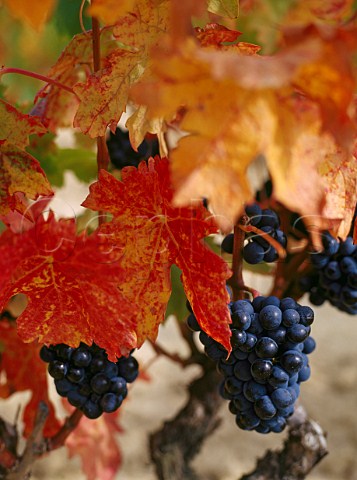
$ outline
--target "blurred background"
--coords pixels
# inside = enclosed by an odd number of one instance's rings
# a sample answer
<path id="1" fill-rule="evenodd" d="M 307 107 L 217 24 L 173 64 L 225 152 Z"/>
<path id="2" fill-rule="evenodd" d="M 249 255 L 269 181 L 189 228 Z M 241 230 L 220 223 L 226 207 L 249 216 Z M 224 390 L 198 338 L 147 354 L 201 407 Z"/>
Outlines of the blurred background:
<path id="1" fill-rule="evenodd" d="M 310 358 L 312 378 L 302 386 L 301 400 L 308 412 L 328 434 L 329 454 L 309 476 L 310 480 L 357 480 L 357 319 L 327 305 L 315 308 L 315 321 L 312 327 L 312 335 L 317 342 L 317 348 Z M 148 435 L 160 428 L 165 420 L 171 419 L 187 400 L 186 385 L 199 374 L 199 367 L 191 367 L 184 370 L 164 357 L 157 358 L 150 345 L 144 345 L 135 355 L 149 376 L 151 381 L 138 381 L 132 385 L 129 396 L 121 409 L 120 420 L 123 430 L 117 437 L 123 456 L 123 465 L 116 478 L 126 480 L 155 480 L 156 476 L 148 454 Z M 15 18 L 3 4 L 0 10 L 0 60 L 2 65 L 21 68 L 45 74 L 54 63 L 73 35 L 80 32 L 79 16 L 80 0 L 59 0 L 49 22 L 39 31 Z M 206 443 L 194 462 L 197 471 L 207 480 L 235 480 L 252 469 L 257 459 L 269 449 L 280 448 L 286 433 L 265 435 L 239 431 L 225 401 L 220 412 L 222 424 Z M 57 186 L 56 199 L 52 205 L 56 213 L 70 216 L 81 212 L 80 204 L 88 193 L 88 183 L 95 175 L 96 169 L 93 142 L 80 135 L 70 135 L 62 130 L 55 142 L 63 148 L 85 149 L 87 155 L 77 153 L 71 164 L 67 152 L 66 161 L 60 161 L 58 156 L 44 155 L 40 162 L 52 183 Z M 240 40 L 264 44 L 265 52 L 274 51 L 277 34 L 276 24 L 293 2 L 292 0 L 271 0 L 254 16 L 242 16 L 238 29 L 246 33 Z M 36 464 L 33 477 L 38 480 L 85 479 L 78 458 L 68 459 L 66 448 L 61 448 Z M 0 95 L 23 111 L 28 113 L 33 106 L 33 98 L 43 84 L 31 78 L 7 74 L 1 80 Z M 160 329 L 158 342 L 171 352 L 188 353 L 186 345 L 180 336 L 175 319 L 170 317 Z M 10 399 L 0 402 L 0 416 L 13 423 L 18 410 L 30 394 L 14 394 Z M 248 271 L 245 275 L 247 284 L 264 294 L 270 290 L 266 278 Z M 85 28 L 90 28 L 90 20 L 84 15 Z M 307 297 L 299 302 L 308 305 Z M 73 166 L 76 176 L 70 170 Z"/>

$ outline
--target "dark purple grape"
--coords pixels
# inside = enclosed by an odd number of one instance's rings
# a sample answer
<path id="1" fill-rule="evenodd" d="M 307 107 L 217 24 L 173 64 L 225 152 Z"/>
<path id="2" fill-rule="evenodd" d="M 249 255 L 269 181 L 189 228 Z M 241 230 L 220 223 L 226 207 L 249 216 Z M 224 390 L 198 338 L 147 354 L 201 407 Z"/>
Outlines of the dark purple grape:
<path id="1" fill-rule="evenodd" d="M 268 380 L 272 372 L 273 366 L 272 362 L 268 360 L 262 359 L 256 359 L 251 365 L 251 373 L 254 379 L 259 382 Z"/>
<path id="2" fill-rule="evenodd" d="M 257 399 L 254 404 L 254 410 L 258 417 L 263 420 L 267 420 L 273 418 L 276 413 L 276 409 L 270 397 L 271 396 L 266 395 Z"/>
<path id="3" fill-rule="evenodd" d="M 232 254 L 233 252 L 234 240 L 234 235 L 235 234 L 231 233 L 224 237 L 224 238 L 222 242 L 221 247 L 223 251 L 229 254 Z"/>
<path id="4" fill-rule="evenodd" d="M 92 356 L 90 352 L 87 348 L 83 347 L 80 347 L 74 351 L 71 358 L 71 362 L 77 367 L 85 367 L 89 366 L 92 360 Z"/>
<path id="5" fill-rule="evenodd" d="M 269 337 L 261 337 L 257 342 L 255 346 L 255 351 L 258 357 L 267 359 L 275 357 L 278 352 L 278 348 L 279 348 L 276 342 Z"/>
<path id="6" fill-rule="evenodd" d="M 263 261 L 264 259 L 265 251 L 264 247 L 253 241 L 250 241 L 244 246 L 243 251 L 243 257 L 246 262 L 250 264 L 257 264 Z"/>
<path id="7" fill-rule="evenodd" d="M 285 352 L 284 353 L 281 358 L 281 364 L 284 369 L 289 373 L 291 374 L 298 373 L 302 367 L 303 365 L 303 359 L 302 354 L 295 350 L 289 350 Z"/>
<path id="8" fill-rule="evenodd" d="M 272 305 L 268 305 L 263 308 L 260 312 L 259 317 L 260 322 L 263 328 L 267 330 L 274 330 L 279 327 L 282 321 L 282 313 L 279 307 Z"/>
<path id="9" fill-rule="evenodd" d="M 99 417 L 103 412 L 101 407 L 97 404 L 91 401 L 92 400 L 87 400 L 85 404 L 83 405 L 82 410 L 83 412 L 87 417 L 91 419 L 95 419 Z"/>
<path id="10" fill-rule="evenodd" d="M 49 363 L 55 360 L 56 360 L 57 356 L 55 351 L 51 348 L 48 347 L 44 345 L 41 348 L 40 353 L 40 357 L 44 362 Z"/>
<path id="11" fill-rule="evenodd" d="M 122 357 L 118 360 L 117 364 L 118 368 L 118 375 L 124 377 L 128 383 L 132 383 L 137 377 L 139 373 L 138 363 L 136 359 L 131 356 L 127 358 L 126 357 Z"/>
<path id="12" fill-rule="evenodd" d="M 97 373 L 91 380 L 90 384 L 94 392 L 100 395 L 107 392 L 109 390 L 111 382 L 109 378 L 103 373 Z"/>
<path id="13" fill-rule="evenodd" d="M 69 380 L 74 383 L 79 383 L 83 381 L 85 374 L 85 372 L 83 368 L 79 368 L 73 367 L 71 368 L 69 368 L 69 369 L 66 376 L 68 380 Z"/>
<path id="14" fill-rule="evenodd" d="M 103 412 L 110 413 L 114 412 L 121 404 L 124 398 L 113 393 L 106 393 L 102 398 L 100 401 L 100 407 L 102 408 Z"/>
<path id="15" fill-rule="evenodd" d="M 57 360 L 52 362 L 51 362 L 48 367 L 48 371 L 51 376 L 55 379 L 57 380 L 62 379 L 64 378 L 66 374 L 68 369 L 68 365 L 67 363 L 62 361 Z"/>
<path id="16" fill-rule="evenodd" d="M 67 398 L 70 404 L 75 407 L 77 408 L 81 408 L 88 401 L 87 396 L 83 395 L 76 390 L 70 390 L 68 393 Z"/>

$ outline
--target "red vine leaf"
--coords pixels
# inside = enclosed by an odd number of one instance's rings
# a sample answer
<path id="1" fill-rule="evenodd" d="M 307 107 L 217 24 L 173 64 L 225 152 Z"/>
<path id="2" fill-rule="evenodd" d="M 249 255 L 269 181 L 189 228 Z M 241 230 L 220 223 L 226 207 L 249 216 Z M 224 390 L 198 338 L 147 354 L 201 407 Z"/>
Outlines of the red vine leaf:
<path id="1" fill-rule="evenodd" d="M 122 460 L 121 454 L 116 437 L 122 430 L 118 423 L 119 410 L 117 412 L 110 414 L 105 413 L 99 418 L 94 421 L 83 416 L 76 428 L 66 440 L 65 444 L 68 449 L 69 457 L 77 455 L 81 456 L 82 469 L 88 480 L 94 480 L 98 479 L 107 480 L 113 480 L 119 470 Z M 74 410 L 64 401 L 64 403 L 68 411 Z"/>
<path id="2" fill-rule="evenodd" d="M 200 42 L 201 46 L 209 46 L 213 45 L 216 46 L 220 46 L 224 42 L 235 42 L 241 34 L 241 32 L 229 29 L 219 24 L 212 23 L 207 25 L 204 27 L 196 27 L 195 30 L 197 38 Z"/>
<path id="3" fill-rule="evenodd" d="M 17 194 L 20 192 L 26 194 L 27 198 L 36 199 L 41 195 L 46 196 L 53 194 L 51 187 L 38 161 L 29 154 L 16 146 L 6 141 L 0 141 L 0 215 L 6 215 L 11 211 L 15 210 L 25 215 L 27 207 L 22 196 Z"/>
<path id="4" fill-rule="evenodd" d="M 49 406 L 49 416 L 46 422 L 44 432 L 45 436 L 50 436 L 57 432 L 60 425 L 55 416 L 54 408 L 48 396 L 47 373 L 46 364 L 39 358 L 39 345 L 35 343 L 24 344 L 17 335 L 16 326 L 15 322 L 6 321 L 4 319 L 0 321 L 0 344 L 1 348 L 0 365 L 0 372 L 6 374 L 6 379 L 2 378 L 0 382 L 0 398 L 6 398 L 16 392 L 31 390 L 31 398 L 25 408 L 23 415 L 23 419 L 25 426 L 24 435 L 28 436 L 33 428 L 38 406 L 40 401 L 44 401 Z"/>
<path id="5" fill-rule="evenodd" d="M 170 266 L 174 263 L 181 269 L 184 288 L 199 323 L 206 332 L 230 350 L 230 317 L 227 305 L 229 299 L 225 286 L 225 281 L 230 275 L 230 271 L 225 262 L 202 243 L 202 239 L 208 235 L 217 232 L 217 227 L 205 208 L 201 205 L 197 207 L 175 208 L 171 203 L 173 194 L 169 174 L 169 165 L 167 159 L 154 158 L 140 164 L 138 169 L 132 168 L 122 169 L 122 183 L 105 171 L 101 171 L 99 181 L 91 185 L 90 194 L 82 205 L 94 210 L 107 211 L 113 214 L 113 220 L 101 226 L 100 232 L 110 237 L 114 247 L 118 248 L 122 251 L 121 263 L 126 272 L 126 277 L 120 285 L 121 290 L 126 298 L 141 306 L 142 311 L 137 328 L 139 346 L 148 337 L 155 341 L 159 324 L 164 320 L 164 316 L 171 289 L 170 274 Z"/>
<path id="6" fill-rule="evenodd" d="M 128 302 L 119 291 L 117 287 L 123 280 L 125 274 L 119 266 L 114 252 L 108 251 L 98 236 L 76 236 L 74 221 L 55 220 L 51 213 L 47 221 L 41 216 L 37 221 L 35 227 L 19 236 L 6 231 L 0 238 L 0 248 L 4 254 L 0 260 L 3 289 L 0 295 L 0 308 L 4 307 L 11 297 L 19 293 L 26 293 L 28 300 L 28 305 L 17 321 L 19 337 L 26 342 L 30 342 L 38 338 L 40 342 L 50 344 L 66 343 L 76 348 L 81 341 L 90 345 L 93 341 L 106 350 L 111 360 L 126 354 L 136 346 L 136 309 L 134 304 Z"/>

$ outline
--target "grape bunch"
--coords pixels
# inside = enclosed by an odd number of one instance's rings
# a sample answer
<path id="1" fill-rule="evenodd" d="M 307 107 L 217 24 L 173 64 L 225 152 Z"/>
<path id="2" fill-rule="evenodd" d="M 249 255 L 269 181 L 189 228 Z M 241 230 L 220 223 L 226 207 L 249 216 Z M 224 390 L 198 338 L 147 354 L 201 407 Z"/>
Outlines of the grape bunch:
<path id="1" fill-rule="evenodd" d="M 244 430 L 254 430 L 261 433 L 280 432 L 285 428 L 287 418 L 293 414 L 295 404 L 300 392 L 300 383 L 310 379 L 310 369 L 308 356 L 315 348 L 315 342 L 310 335 L 311 325 L 314 319 L 313 310 L 307 306 L 301 306 L 293 299 L 289 297 L 280 300 L 275 296 L 265 297 L 259 296 L 251 302 L 247 300 L 238 300 L 229 304 L 232 322 L 230 326 L 232 351 L 228 358 L 226 349 L 201 330 L 193 313 L 188 316 L 188 325 L 192 330 L 200 332 L 199 337 L 203 345 L 206 355 L 216 362 L 218 372 L 224 376 L 220 388 L 221 396 L 229 401 L 229 411 L 235 415 L 238 427 Z"/>
<path id="2" fill-rule="evenodd" d="M 357 314 L 357 246 L 353 244 L 353 240 L 351 236 L 347 237 L 345 241 L 341 241 L 331 236 L 330 232 L 323 232 L 322 239 L 324 250 L 318 253 L 314 253 L 310 255 L 311 262 L 313 266 L 313 272 L 309 275 L 305 276 L 300 279 L 300 287 L 310 294 L 310 301 L 315 305 L 322 305 L 326 299 L 333 305 L 341 310 L 351 314 Z"/>
<path id="3" fill-rule="evenodd" d="M 285 248 L 287 244 L 287 240 L 286 236 L 280 228 L 280 220 L 277 214 L 272 209 L 263 209 L 256 203 L 245 206 L 245 211 L 250 220 L 250 224 L 258 228 L 276 240 Z M 261 235 L 247 233 L 246 237 L 248 241 L 243 249 L 243 257 L 246 262 L 250 264 L 256 264 L 263 261 L 268 263 L 275 262 L 278 258 L 277 250 Z M 221 246 L 223 250 L 228 253 L 233 253 L 233 243 L 234 235 L 231 233 L 224 238 Z"/>
<path id="4" fill-rule="evenodd" d="M 49 364 L 48 371 L 53 378 L 57 392 L 60 396 L 66 397 L 71 405 L 79 409 L 90 419 L 98 418 L 104 412 L 109 413 L 113 412 L 119 408 L 127 394 L 127 384 L 132 382 L 138 377 L 138 362 L 131 354 L 127 357 L 122 357 L 115 363 L 108 360 L 105 351 L 96 345 L 88 346 L 82 343 L 78 348 L 72 348 L 65 344 L 60 344 L 53 346 L 43 346 L 40 351 L 40 358 Z"/>
<path id="5" fill-rule="evenodd" d="M 138 148 L 137 153 L 132 147 L 129 138 L 129 132 L 121 130 L 118 126 L 114 135 L 111 131 L 107 142 L 107 144 L 109 155 L 111 162 L 116 168 L 121 169 L 127 166 L 132 166 L 137 167 L 142 160 L 146 160 L 151 156 L 159 155 L 159 146 L 157 138 L 149 139 L 145 139 Z"/>

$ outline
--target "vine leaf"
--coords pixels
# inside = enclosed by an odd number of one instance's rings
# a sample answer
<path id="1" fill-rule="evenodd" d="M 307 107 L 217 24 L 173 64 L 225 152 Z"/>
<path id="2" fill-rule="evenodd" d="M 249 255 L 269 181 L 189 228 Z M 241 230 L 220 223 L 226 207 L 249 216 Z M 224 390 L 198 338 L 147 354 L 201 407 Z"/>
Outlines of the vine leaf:
<path id="1" fill-rule="evenodd" d="M 239 13 L 239 0 L 208 0 L 208 11 L 217 15 L 232 18 L 237 18 Z"/>
<path id="2" fill-rule="evenodd" d="M 49 17 L 53 10 L 56 4 L 55 0 L 41 0 L 41 2 L 35 2 L 30 5 L 27 0 L 6 0 L 7 6 L 13 16 L 28 24 L 37 30 L 40 30 Z"/>
<path id="3" fill-rule="evenodd" d="M 114 478 L 121 465 L 122 458 L 116 437 L 122 430 L 118 423 L 119 410 L 111 414 L 104 413 L 102 416 L 94 421 L 83 416 L 78 425 L 65 442 L 70 458 L 76 455 L 81 456 L 82 469 L 88 480 L 105 479 L 110 480 Z M 74 409 L 64 400 L 65 408 L 70 412 Z"/>
<path id="4" fill-rule="evenodd" d="M 195 30 L 196 36 L 202 47 L 213 47 L 217 49 L 230 51 L 232 48 L 245 55 L 249 54 L 253 55 L 259 51 L 261 47 L 257 45 L 246 42 L 236 42 L 236 41 L 241 34 L 239 31 L 229 29 L 221 25 L 214 23 L 210 23 L 203 27 L 196 27 Z M 235 42 L 233 45 L 224 45 L 225 42 Z"/>
<path id="5" fill-rule="evenodd" d="M 3 216 L 8 214 L 13 211 L 17 211 L 24 215 L 27 211 L 27 205 L 23 193 L 32 199 L 36 199 L 41 195 L 45 196 L 53 194 L 51 187 L 38 161 L 24 150 L 29 143 L 29 136 L 34 134 L 43 135 L 47 130 L 38 117 L 21 113 L 16 108 L 4 101 L 0 99 L 0 116 L 3 120 L 0 127 L 0 215 Z"/>
<path id="6" fill-rule="evenodd" d="M 120 289 L 125 297 L 141 307 L 140 321 L 138 322 L 137 331 L 139 346 L 148 336 L 152 341 L 156 338 L 159 324 L 163 321 L 171 290 L 170 273 L 170 266 L 175 263 L 182 272 L 181 278 L 186 295 L 203 330 L 230 350 L 230 317 L 227 305 L 229 297 L 224 283 L 231 273 L 225 262 L 202 243 L 203 238 L 218 231 L 216 224 L 202 204 L 197 207 L 175 208 L 171 203 L 173 192 L 170 181 L 168 160 L 157 157 L 141 163 L 137 169 L 129 167 L 122 170 L 122 183 L 105 171 L 100 172 L 99 181 L 91 185 L 89 195 L 83 205 L 94 210 L 110 212 L 113 216 L 112 221 L 101 226 L 100 233 L 109 237 L 114 247 L 122 251 L 121 264 L 126 273 L 126 277 L 120 285 Z"/>
<path id="7" fill-rule="evenodd" d="M 329 189 L 328 176 L 321 176 L 320 171 L 329 169 L 329 157 L 340 150 L 350 159 L 357 128 L 351 118 L 355 82 L 352 74 L 353 50 L 355 42 L 354 30 L 347 29 L 334 29 L 320 32 L 315 26 L 286 33 L 286 47 L 273 56 L 254 55 L 254 50 L 241 51 L 233 45 L 223 52 L 211 47 L 202 47 L 190 41 L 184 42 L 169 55 L 165 45 L 153 52 L 153 74 L 150 81 L 141 82 L 134 86 L 131 93 L 133 100 L 148 107 L 147 114 L 149 118 L 163 118 L 167 123 L 178 117 L 176 112 L 185 111 L 180 124 L 181 130 L 192 133 L 182 138 L 171 155 L 171 167 L 175 191 L 174 204 L 180 206 L 188 204 L 192 199 L 206 197 L 217 217 L 217 221 L 223 230 L 230 231 L 241 212 L 243 203 L 253 200 L 254 195 L 247 173 L 249 167 L 260 154 L 265 157 L 274 185 L 274 195 L 279 202 L 302 215 L 314 215 L 322 221 L 321 217 L 326 200 L 325 193 Z M 340 212 L 332 213 L 332 218 L 340 217 Z M 352 194 L 348 199 L 349 207 L 353 198 Z M 357 178 L 352 168 L 350 174 Z"/>
<path id="8" fill-rule="evenodd" d="M 0 343 L 1 347 L 0 368 L 0 372 L 6 374 L 6 381 L 3 376 L 0 385 L 0 398 L 7 398 L 15 392 L 31 390 L 31 397 L 23 412 L 23 419 L 25 427 L 23 435 L 28 436 L 31 432 L 34 424 L 39 402 L 44 401 L 49 406 L 49 415 L 45 425 L 44 434 L 50 436 L 57 432 L 60 424 L 56 418 L 54 408 L 48 396 L 47 373 L 46 364 L 39 358 L 39 346 L 36 342 L 25 344 L 21 341 L 17 334 L 15 322 L 11 322 L 4 319 L 0 321 Z"/>
<path id="9" fill-rule="evenodd" d="M 74 120 L 74 126 L 78 127 L 92 138 L 104 135 L 108 125 L 114 130 L 127 105 L 129 88 L 142 76 L 148 66 L 150 48 L 159 43 L 168 26 L 169 14 L 168 1 L 146 0 L 139 0 L 134 11 L 120 19 L 113 28 L 113 34 L 122 45 L 103 58 L 103 69 L 89 76 L 85 83 L 77 83 L 73 89 L 80 100 L 80 104 Z"/>
<path id="10" fill-rule="evenodd" d="M 115 0 L 94 0 L 89 8 L 88 13 L 93 16 L 98 17 L 105 23 L 111 25 L 118 21 L 122 17 L 127 13 L 133 10 L 137 0 L 123 0 L 119 3 Z"/>
<path id="11" fill-rule="evenodd" d="M 332 144 L 330 151 L 326 157 L 326 161 L 320 166 L 320 173 L 327 186 L 325 191 L 326 199 L 326 204 L 324 205 L 323 214 L 326 218 L 331 219 L 331 228 L 337 236 L 344 238 L 348 235 L 353 227 L 352 221 L 354 217 L 357 200 L 357 151 L 353 154 L 347 154 L 341 149 L 334 148 Z"/>
<path id="12" fill-rule="evenodd" d="M 92 42 L 91 31 L 86 34 L 79 34 L 74 36 L 50 70 L 47 75 L 65 85 L 72 88 L 74 84 L 78 82 L 81 75 L 85 75 L 87 70 L 92 66 Z M 52 132 L 61 127 L 67 127 L 72 125 L 74 116 L 79 104 L 77 97 L 69 92 L 54 85 L 49 85 L 39 91 L 35 99 L 36 104 L 32 112 L 39 116 Z"/>
<path id="13" fill-rule="evenodd" d="M 82 235 L 76 236 L 74 220 L 56 221 L 52 212 L 47 220 L 42 217 L 38 218 L 33 229 L 17 235 L 7 230 L 0 238 L 1 264 L 1 283 L 3 287 L 0 296 L 0 308 L 4 307 L 11 297 L 19 293 L 25 293 L 29 301 L 25 311 L 17 318 L 18 334 L 23 341 L 30 342 L 38 338 L 40 342 L 48 344 L 65 343 L 76 348 L 81 341 L 90 345 L 93 341 L 106 350 L 111 361 L 122 355 L 127 355 L 131 349 L 136 347 L 136 305 L 128 302 L 119 291 L 117 287 L 123 281 L 125 274 L 118 264 L 115 252 L 111 252 L 104 244 L 102 239 L 96 235 L 88 236 Z"/>
<path id="14" fill-rule="evenodd" d="M 0 126 L 0 141 L 6 141 L 22 149 L 26 147 L 29 143 L 29 135 L 35 134 L 42 135 L 46 133 L 47 129 L 38 117 L 31 115 L 21 113 L 16 108 L 4 101 L 0 99 L 0 116 L 2 119 Z"/>
<path id="15" fill-rule="evenodd" d="M 306 25 L 310 23 L 338 23 L 344 20 L 353 14 L 354 2 L 353 0 L 312 0 L 308 2 L 302 0 L 298 0 L 295 4 L 288 12 L 284 20 L 284 25 Z"/>
<path id="16" fill-rule="evenodd" d="M 47 196 L 54 194 L 51 187 L 38 161 L 28 153 L 5 141 L 0 141 L 0 215 L 6 215 L 12 211 L 17 211 L 23 214 L 27 214 L 28 210 L 27 205 L 23 196 L 19 194 L 20 192 L 26 194 L 26 196 L 32 199 L 37 199 L 40 195 Z"/>

